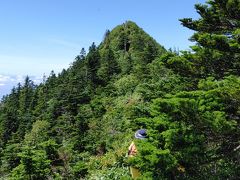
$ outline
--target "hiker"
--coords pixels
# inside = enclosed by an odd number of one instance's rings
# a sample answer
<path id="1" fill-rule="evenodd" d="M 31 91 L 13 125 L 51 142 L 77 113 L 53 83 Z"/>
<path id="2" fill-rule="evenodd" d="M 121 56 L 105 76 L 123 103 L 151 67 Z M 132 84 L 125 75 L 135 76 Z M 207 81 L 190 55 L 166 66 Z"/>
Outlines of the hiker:
<path id="1" fill-rule="evenodd" d="M 141 130 L 137 130 L 135 134 L 135 138 L 138 139 L 145 139 L 147 136 L 146 130 L 144 129 L 139 129 Z M 129 147 L 128 150 L 128 156 L 130 157 L 134 157 L 137 153 L 136 145 L 135 147 L 134 140 Z M 140 177 L 141 173 L 140 173 L 139 169 L 136 168 L 132 166 L 130 166 L 130 172 L 132 176 L 133 179 L 137 179 L 136 178 Z"/>

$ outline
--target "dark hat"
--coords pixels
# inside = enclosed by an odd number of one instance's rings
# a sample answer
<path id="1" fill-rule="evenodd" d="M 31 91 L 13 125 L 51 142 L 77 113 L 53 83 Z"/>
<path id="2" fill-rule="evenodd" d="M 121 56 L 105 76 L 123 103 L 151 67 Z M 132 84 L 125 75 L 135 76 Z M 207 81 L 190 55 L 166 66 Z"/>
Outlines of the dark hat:
<path id="1" fill-rule="evenodd" d="M 147 137 L 147 134 L 145 129 L 139 129 L 141 130 L 137 130 L 135 134 L 135 138 L 139 139 L 143 139 Z"/>

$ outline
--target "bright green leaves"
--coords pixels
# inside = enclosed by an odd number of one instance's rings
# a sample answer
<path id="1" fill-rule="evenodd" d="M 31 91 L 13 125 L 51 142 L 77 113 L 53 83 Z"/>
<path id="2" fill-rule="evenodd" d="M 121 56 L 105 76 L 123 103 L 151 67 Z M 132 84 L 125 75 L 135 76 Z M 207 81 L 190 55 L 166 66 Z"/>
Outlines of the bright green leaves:
<path id="1" fill-rule="evenodd" d="M 193 38 L 202 46 L 207 47 L 211 49 L 217 49 L 221 51 L 231 51 L 230 47 L 228 43 L 228 38 L 224 35 L 213 34 L 208 34 L 202 33 L 204 34 L 199 33 L 195 33 L 192 37 Z"/>
<path id="2" fill-rule="evenodd" d="M 14 168 L 19 165 L 20 161 L 20 156 L 19 158 L 18 154 L 21 150 L 21 145 L 17 143 L 13 143 L 11 144 L 7 144 L 5 149 L 2 151 L 1 164 L 1 174 L 4 174 L 10 171 Z"/>
<path id="3" fill-rule="evenodd" d="M 99 82 L 99 81 L 97 77 L 97 71 L 100 65 L 100 56 L 99 51 L 95 44 L 93 43 L 89 48 L 89 52 L 87 56 L 86 57 L 86 69 L 87 67 L 86 72 L 87 80 L 91 82 L 93 84 L 90 84 L 95 86 L 100 83 Z"/>
<path id="4" fill-rule="evenodd" d="M 160 61 L 168 68 L 171 69 L 175 72 L 176 72 L 181 75 L 187 77 L 192 75 L 194 70 L 193 63 L 189 60 L 183 56 L 180 56 L 174 53 L 168 52 L 164 54 L 160 57 Z"/>
<path id="5" fill-rule="evenodd" d="M 52 72 L 49 78 L 45 79 L 43 83 L 35 87 L 31 80 L 27 77 L 23 86 L 19 84 L 18 88 L 13 88 L 12 93 L 1 102 L 0 110 L 1 164 L 0 175 L 8 176 L 14 179 L 77 179 L 82 178 L 91 179 L 117 179 L 129 177 L 127 163 L 137 167 L 141 170 L 143 177 L 155 179 L 204 179 L 208 178 L 227 179 L 235 178 L 239 168 L 237 162 L 239 145 L 240 87 L 239 70 L 240 66 L 239 59 L 239 2 L 235 0 L 210 0 L 207 5 L 196 5 L 197 12 L 201 15 L 200 20 L 185 19 L 181 20 L 183 25 L 196 31 L 192 38 L 197 44 L 191 48 L 194 52 L 185 51 L 177 52 L 167 51 L 133 22 L 128 21 L 105 34 L 104 40 L 98 47 L 93 43 L 89 49 L 88 55 L 83 49 L 69 68 L 56 75 Z M 140 128 L 147 128 L 148 138 L 143 141 L 136 141 L 138 153 L 136 157 L 126 162 L 127 148 L 133 137 L 133 131 Z"/>
<path id="6" fill-rule="evenodd" d="M 129 159 L 129 163 L 130 165 L 138 168 L 141 169 L 142 174 L 143 176 L 147 176 L 149 178 L 159 178 L 168 177 L 171 171 L 175 168 L 178 163 L 176 158 L 172 155 L 170 150 L 168 149 L 162 149 L 155 146 L 151 143 L 143 141 L 136 141 L 136 145 L 138 149 L 138 153 L 136 157 L 132 158 Z"/>
<path id="7" fill-rule="evenodd" d="M 118 94 L 121 95 L 125 95 L 127 93 L 132 93 L 135 89 L 138 83 L 138 81 L 137 77 L 136 77 L 132 75 L 127 75 L 125 76 L 124 76 L 120 79 L 115 82 L 114 85 L 116 89 Z"/>
<path id="8" fill-rule="evenodd" d="M 73 172 L 76 178 L 77 177 L 85 177 L 86 176 L 88 172 L 88 168 L 86 164 L 82 161 L 78 161 L 76 164 L 76 165 L 73 166 Z"/>
<path id="9" fill-rule="evenodd" d="M 165 52 L 165 49 L 161 46 L 151 37 L 140 28 L 133 22 L 127 21 L 123 24 L 118 26 L 111 31 L 108 37 L 108 43 L 105 43 L 99 46 L 102 51 L 106 51 L 108 47 L 108 49 L 112 49 L 114 52 L 114 56 L 120 68 L 122 74 L 128 74 L 132 72 L 138 76 L 138 78 L 143 78 L 146 74 L 146 65 L 150 63 L 161 54 Z"/>
<path id="10" fill-rule="evenodd" d="M 11 174 L 10 179 L 25 179 L 29 180 L 36 179 L 45 179 L 49 176 L 50 172 L 50 160 L 47 159 L 47 155 L 45 151 L 43 150 L 38 150 L 28 146 L 24 146 L 21 153 L 19 153 L 19 157 L 21 158 L 20 165 L 13 169 L 12 173 Z"/>
<path id="11" fill-rule="evenodd" d="M 31 146 L 35 146 L 47 140 L 48 138 L 48 137 L 47 133 L 50 126 L 48 122 L 46 121 L 38 121 L 34 122 L 31 132 L 25 135 L 25 140 L 24 138 L 25 143 Z"/>
<path id="12" fill-rule="evenodd" d="M 215 111 L 211 112 L 208 111 L 204 112 L 203 117 L 205 120 L 206 125 L 210 126 L 213 130 L 213 131 L 217 132 L 221 132 L 223 134 L 230 132 L 236 129 L 237 122 L 233 120 L 227 120 L 225 112 L 219 111 Z"/>
<path id="13" fill-rule="evenodd" d="M 97 72 L 98 77 L 105 83 L 106 83 L 112 78 L 117 75 L 120 71 L 120 70 L 119 66 L 115 58 L 114 53 L 110 47 L 109 47 L 105 49 L 102 49 L 101 59 L 100 64 L 101 64 L 100 67 Z"/>
<path id="14" fill-rule="evenodd" d="M 164 97 L 155 99 L 149 108 L 151 117 L 141 118 L 136 119 L 135 122 L 138 126 L 146 128 L 148 132 L 148 140 L 140 146 L 140 154 L 136 159 L 136 163 L 140 163 L 139 167 L 143 169 L 146 174 L 149 174 L 149 169 L 151 169 L 150 173 L 152 177 L 169 177 L 173 172 L 178 177 L 182 174 L 178 171 L 179 167 L 184 167 L 185 172 L 184 176 L 200 177 L 199 174 L 194 174 L 193 169 L 205 173 L 206 168 L 210 168 L 212 166 L 206 167 L 206 163 L 216 161 L 215 159 L 228 158 L 227 163 L 231 164 L 228 156 L 233 153 L 236 146 L 239 140 L 235 137 L 240 134 L 238 127 L 238 120 L 240 103 L 239 96 L 240 92 L 239 81 L 239 77 L 231 76 L 224 79 L 225 80 L 218 81 L 213 78 L 209 78 L 200 82 L 198 87 L 201 88 L 196 91 L 180 92 L 173 95 L 165 95 Z M 222 164 L 220 163 L 216 174 L 221 175 Z M 230 105 L 234 102 L 234 106 Z M 167 174 L 160 174 L 163 172 Z"/>
<path id="15" fill-rule="evenodd" d="M 195 70 L 201 70 L 200 74 L 208 74 L 217 78 L 221 78 L 227 73 L 236 74 L 240 75 L 238 70 L 240 66 L 239 61 L 239 54 L 240 50 L 239 45 L 239 26 L 240 28 L 239 16 L 240 8 L 238 0 L 226 0 L 222 1 L 216 0 L 211 0 L 206 2 L 209 5 L 205 5 L 197 4 L 195 7 L 197 11 L 201 17 L 197 20 L 193 20 L 190 18 L 181 19 L 183 26 L 187 27 L 196 31 L 192 37 L 191 40 L 196 42 L 200 48 L 195 47 L 192 49 L 196 52 L 197 58 L 194 59 L 193 63 L 199 67 Z M 218 57 L 215 57 L 217 53 Z"/>
<path id="16" fill-rule="evenodd" d="M 46 179 L 52 175 L 51 168 L 54 164 L 53 162 L 58 158 L 57 145 L 54 141 L 49 139 L 48 133 L 49 123 L 46 121 L 36 121 L 33 125 L 31 132 L 27 133 L 23 142 L 22 145 L 18 144 L 19 148 L 17 156 L 20 160 L 13 170 L 11 169 L 10 179 Z M 18 148 L 14 147 L 14 152 Z"/>

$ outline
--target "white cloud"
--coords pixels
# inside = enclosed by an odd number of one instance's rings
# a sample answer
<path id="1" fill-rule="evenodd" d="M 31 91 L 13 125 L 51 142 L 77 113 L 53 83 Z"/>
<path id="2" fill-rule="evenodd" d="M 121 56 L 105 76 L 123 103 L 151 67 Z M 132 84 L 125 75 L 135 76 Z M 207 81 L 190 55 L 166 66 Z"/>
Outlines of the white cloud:
<path id="1" fill-rule="evenodd" d="M 12 91 L 11 90 L 14 86 L 16 87 L 18 83 L 19 83 L 23 84 L 26 77 L 27 76 L 19 75 L 8 75 L 0 74 L 0 98 L 4 95 L 8 94 Z M 42 77 L 38 76 L 29 76 L 29 77 L 34 83 L 35 84 L 37 85 L 41 83 L 42 81 Z"/>
<path id="2" fill-rule="evenodd" d="M 0 84 L 3 85 L 8 84 L 19 83 L 23 83 L 26 77 L 27 76 L 21 75 L 1 75 L 0 73 Z M 29 76 L 30 79 L 36 84 L 38 84 L 42 82 L 42 77 L 38 76 Z"/>
<path id="3" fill-rule="evenodd" d="M 0 81 L 6 81 L 10 79 L 10 76 L 4 75 L 0 75 Z"/>
<path id="4" fill-rule="evenodd" d="M 30 78 L 34 83 L 35 84 L 39 84 L 43 81 L 43 77 L 37 76 L 31 76 Z"/>
<path id="5" fill-rule="evenodd" d="M 9 89 L 12 88 L 12 87 L 17 85 L 19 83 L 23 83 L 24 77 L 20 75 L 6 75 L 0 74 L 0 85 L 2 89 L 7 89 L 5 88 Z M 3 90 L 0 90 L 0 92 L 1 91 Z M 1 95 L 1 92 L 0 93 Z"/>
<path id="6" fill-rule="evenodd" d="M 0 75 L 0 86 L 4 86 L 9 80 L 10 82 L 11 77 L 9 76 L 4 75 Z"/>
<path id="7" fill-rule="evenodd" d="M 11 83 L 12 82 L 15 82 L 16 79 L 12 78 L 10 78 Z"/>
<path id="8" fill-rule="evenodd" d="M 19 82 L 22 83 L 24 81 L 25 77 L 26 76 L 20 75 L 18 75 L 12 78 L 15 82 Z"/>
<path id="9" fill-rule="evenodd" d="M 26 77 L 27 76 L 21 75 L 15 75 L 17 76 L 12 76 L 11 79 L 12 81 L 18 83 L 22 83 L 20 84 L 24 83 L 24 81 Z M 31 80 L 35 83 L 33 84 L 40 84 L 42 81 L 42 77 L 40 76 L 29 76 L 30 80 Z"/>

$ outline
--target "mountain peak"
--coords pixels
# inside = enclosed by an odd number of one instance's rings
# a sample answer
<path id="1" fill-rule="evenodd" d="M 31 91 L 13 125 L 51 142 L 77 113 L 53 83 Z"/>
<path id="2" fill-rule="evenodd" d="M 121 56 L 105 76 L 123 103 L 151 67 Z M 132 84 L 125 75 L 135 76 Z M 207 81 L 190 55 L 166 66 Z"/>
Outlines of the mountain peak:
<path id="1" fill-rule="evenodd" d="M 107 31 L 104 38 L 103 45 L 103 46 L 107 47 L 110 46 L 113 50 L 118 51 L 128 52 L 130 53 L 136 51 L 145 51 L 143 50 L 149 46 L 154 47 L 160 52 L 158 53 L 160 53 L 166 50 L 159 44 L 148 34 L 134 22 L 132 21 L 127 21 L 120 25 L 119 25 L 112 29 L 112 31 Z"/>

